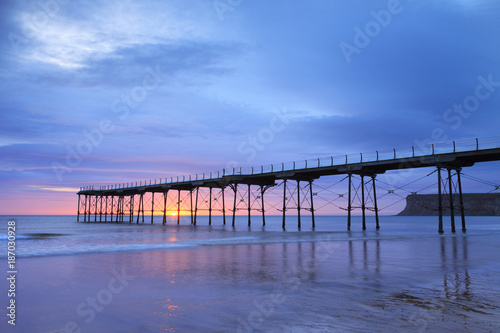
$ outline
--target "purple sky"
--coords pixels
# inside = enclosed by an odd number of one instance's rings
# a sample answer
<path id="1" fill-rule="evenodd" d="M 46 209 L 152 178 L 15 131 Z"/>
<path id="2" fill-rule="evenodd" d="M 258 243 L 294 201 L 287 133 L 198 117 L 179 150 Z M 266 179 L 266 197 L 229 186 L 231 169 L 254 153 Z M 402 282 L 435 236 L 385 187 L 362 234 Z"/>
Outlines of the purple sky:
<path id="1" fill-rule="evenodd" d="M 25 1 L 6 0 L 0 3 L 1 56 L 0 135 L 1 174 L 0 214 L 71 213 L 76 209 L 76 191 L 83 185 L 102 185 L 215 171 L 234 166 L 247 166 L 404 147 L 424 143 L 497 136 L 500 119 L 500 3 L 496 0 L 349 1 L 302 0 L 248 1 L 244 0 L 80 1 L 55 0 Z M 472 167 L 468 173 L 499 183 L 498 162 Z M 429 170 L 415 172 L 415 178 Z M 484 189 L 473 187 L 468 192 Z"/>

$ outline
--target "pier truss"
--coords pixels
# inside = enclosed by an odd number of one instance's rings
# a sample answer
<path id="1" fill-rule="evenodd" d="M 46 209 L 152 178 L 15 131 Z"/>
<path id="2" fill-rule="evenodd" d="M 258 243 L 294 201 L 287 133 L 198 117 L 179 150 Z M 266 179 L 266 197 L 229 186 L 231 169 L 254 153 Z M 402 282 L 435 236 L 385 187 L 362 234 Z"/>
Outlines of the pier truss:
<path id="1" fill-rule="evenodd" d="M 367 214 L 374 216 L 376 230 L 380 228 L 379 212 L 393 204 L 380 208 L 379 200 L 387 196 L 394 196 L 400 201 L 405 199 L 408 193 L 415 193 L 429 188 L 429 186 L 414 192 L 407 189 L 421 179 L 436 174 L 438 198 L 438 232 L 443 233 L 443 210 L 449 211 L 451 232 L 456 232 L 455 215 L 459 216 L 462 232 L 466 232 L 465 213 L 462 191 L 462 176 L 494 187 L 492 191 L 500 189 L 498 184 L 463 174 L 463 168 L 471 167 L 477 162 L 500 161 L 500 137 L 438 144 L 399 150 L 380 151 L 370 154 L 348 155 L 269 165 L 258 168 L 240 168 L 213 173 L 97 187 L 92 186 L 82 187 L 78 193 L 77 221 L 82 217 L 84 222 L 122 222 L 137 223 L 154 222 L 154 216 L 163 216 L 162 223 L 166 224 L 169 217 L 175 217 L 178 225 L 182 216 L 189 216 L 192 225 L 196 225 L 198 215 L 208 215 L 209 226 L 215 219 L 235 226 L 236 215 L 248 215 L 248 226 L 258 217 L 264 227 L 266 223 L 266 213 L 282 214 L 282 227 L 286 228 L 287 214 L 296 217 L 297 227 L 301 229 L 304 212 L 309 215 L 313 229 L 315 226 L 315 212 L 329 205 L 347 212 L 347 230 L 351 229 L 353 211 L 361 213 L 363 231 L 367 228 Z M 379 178 L 388 171 L 420 168 L 431 167 L 435 170 L 420 178 L 396 187 Z M 334 180 L 326 183 L 322 179 Z"/>

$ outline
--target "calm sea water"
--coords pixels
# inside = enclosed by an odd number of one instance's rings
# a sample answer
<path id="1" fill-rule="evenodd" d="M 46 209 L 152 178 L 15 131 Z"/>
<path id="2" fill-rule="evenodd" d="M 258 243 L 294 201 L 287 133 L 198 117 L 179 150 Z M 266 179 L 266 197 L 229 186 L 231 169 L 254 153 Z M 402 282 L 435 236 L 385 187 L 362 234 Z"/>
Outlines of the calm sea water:
<path id="1" fill-rule="evenodd" d="M 259 216 L 255 216 L 249 229 L 246 217 L 237 217 L 236 228 L 222 225 L 222 217 L 213 217 L 213 226 L 208 226 L 208 217 L 199 217 L 198 226 L 192 226 L 188 217 L 182 217 L 180 226 L 173 217 L 163 227 L 159 216 L 152 225 L 147 217 L 145 224 L 77 223 L 74 216 L 2 216 L 0 237 L 2 267 L 7 275 L 7 221 L 15 219 L 17 236 L 16 327 L 9 325 L 5 313 L 0 328 L 4 332 L 500 332 L 500 219 L 496 217 L 471 217 L 467 219 L 467 234 L 449 232 L 449 217 L 445 217 L 445 235 L 437 234 L 437 217 L 381 217 L 381 229 L 376 232 L 372 216 L 368 218 L 368 231 L 362 232 L 360 217 L 354 217 L 352 232 L 346 232 L 346 217 L 318 216 L 316 230 L 312 231 L 309 218 L 303 218 L 301 231 L 297 230 L 296 217 L 287 217 L 287 231 L 281 230 L 281 217 L 269 216 L 263 229 Z M 4 278 L 0 284 L 0 301 L 7 306 L 8 281 Z"/>

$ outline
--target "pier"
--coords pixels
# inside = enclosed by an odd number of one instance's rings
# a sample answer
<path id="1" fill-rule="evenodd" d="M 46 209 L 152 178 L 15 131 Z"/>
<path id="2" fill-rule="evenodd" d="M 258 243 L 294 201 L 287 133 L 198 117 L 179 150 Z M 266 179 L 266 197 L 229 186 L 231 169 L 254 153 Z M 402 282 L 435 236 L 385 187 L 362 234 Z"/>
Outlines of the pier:
<path id="1" fill-rule="evenodd" d="M 147 215 L 152 223 L 159 204 L 163 217 L 163 225 L 167 222 L 167 207 L 176 207 L 177 223 L 180 223 L 181 209 L 189 211 L 192 224 L 196 225 L 199 212 L 208 213 L 209 222 L 211 226 L 214 212 L 221 213 L 223 224 L 230 223 L 235 226 L 236 212 L 242 210 L 248 213 L 248 226 L 252 224 L 252 211 L 258 211 L 264 227 L 266 219 L 266 194 L 268 190 L 277 186 L 282 186 L 282 201 L 279 209 L 282 213 L 282 227 L 286 228 L 287 211 L 296 211 L 298 228 L 301 229 L 301 215 L 303 211 L 310 212 L 313 229 L 315 227 L 314 182 L 324 176 L 339 176 L 347 187 L 347 205 L 344 209 L 347 214 L 347 230 L 351 230 L 352 212 L 357 210 L 362 212 L 362 229 L 366 230 L 367 210 L 374 213 L 376 230 L 380 228 L 377 194 L 377 175 L 394 170 L 434 167 L 437 178 L 438 208 L 438 232 L 443 234 L 443 197 L 447 194 L 450 212 L 450 231 L 456 232 L 456 214 L 462 231 L 466 232 L 466 224 L 462 190 L 462 170 L 473 166 L 477 163 L 496 161 L 500 160 L 500 137 L 457 141 L 381 151 L 265 165 L 257 167 L 243 167 L 207 173 L 95 187 L 89 186 L 81 187 L 78 196 L 77 221 L 83 216 L 83 222 L 129 222 L 144 223 Z M 232 195 L 232 202 L 226 202 L 226 192 Z"/>

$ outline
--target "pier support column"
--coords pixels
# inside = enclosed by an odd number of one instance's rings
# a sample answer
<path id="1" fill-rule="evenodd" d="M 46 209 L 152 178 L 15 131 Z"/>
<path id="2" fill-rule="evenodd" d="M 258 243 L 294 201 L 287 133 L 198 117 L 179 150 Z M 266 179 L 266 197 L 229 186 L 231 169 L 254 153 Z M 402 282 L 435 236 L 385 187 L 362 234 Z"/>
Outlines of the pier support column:
<path id="1" fill-rule="evenodd" d="M 153 224 L 154 216 L 154 192 L 152 192 L 152 198 L 151 213 L 151 224 Z"/>
<path id="2" fill-rule="evenodd" d="M 300 180 L 297 180 L 297 204 L 298 222 L 298 230 L 302 229 L 301 228 L 301 199 L 300 194 L 301 190 L 300 185 Z"/>
<path id="3" fill-rule="evenodd" d="M 193 207 L 193 189 L 191 189 L 190 192 L 190 210 L 191 224 L 194 224 L 194 219 L 193 212 L 194 214 Z"/>
<path id="4" fill-rule="evenodd" d="M 105 204 L 105 222 L 107 222 L 108 208 L 108 195 L 106 195 Z"/>
<path id="5" fill-rule="evenodd" d="M 123 196 L 122 199 L 121 214 L 120 218 L 121 222 L 123 222 L 124 224 L 125 218 L 125 196 Z"/>
<path id="6" fill-rule="evenodd" d="M 114 195 L 111 195 L 111 200 L 110 215 L 110 221 L 113 222 L 113 217 L 114 201 Z"/>
<path id="7" fill-rule="evenodd" d="M 311 208 L 312 226 L 313 230 L 315 227 L 315 217 L 314 208 L 314 204 L 313 195 L 314 197 L 312 185 L 313 181 L 311 180 L 309 180 L 309 185 Z"/>
<path id="8" fill-rule="evenodd" d="M 141 194 L 141 207 L 142 219 L 142 223 L 146 222 L 145 221 L 145 209 L 144 205 L 143 194 Z"/>
<path id="9" fill-rule="evenodd" d="M 119 196 L 117 200 L 116 213 L 116 221 L 114 222 L 118 222 L 119 221 L 120 211 L 121 196 Z"/>
<path id="10" fill-rule="evenodd" d="M 117 207 L 117 211 L 116 222 L 121 221 L 119 222 L 124 222 L 124 196 L 119 196 L 118 201 Z"/>
<path id="11" fill-rule="evenodd" d="M 87 205 L 88 205 L 86 209 L 87 209 L 87 221 L 90 222 L 91 220 L 91 195 L 88 196 L 88 201 Z"/>
<path id="12" fill-rule="evenodd" d="M 125 198 L 124 197 L 120 197 L 120 202 L 121 206 L 119 208 L 117 215 L 117 221 L 124 222 L 124 209 L 125 204 L 124 202 Z"/>
<path id="13" fill-rule="evenodd" d="M 250 228 L 251 224 L 251 186 L 252 185 L 248 184 L 248 225 Z"/>
<path id="14" fill-rule="evenodd" d="M 222 189 L 221 187 L 222 204 L 223 221 L 223 225 L 226 225 L 226 220 L 225 203 L 225 188 L 223 187 Z"/>
<path id="15" fill-rule="evenodd" d="M 194 217 L 194 225 L 198 224 L 197 223 L 197 213 L 198 203 L 199 191 L 199 187 L 197 187 L 196 190 L 195 204 Z"/>
<path id="16" fill-rule="evenodd" d="M 142 195 L 139 195 L 139 199 L 137 211 L 137 214 L 136 225 L 137 223 L 138 225 L 140 216 L 141 208 Z"/>
<path id="17" fill-rule="evenodd" d="M 372 180 L 372 187 L 374 204 L 374 208 L 376 223 L 376 229 L 378 230 L 380 229 L 379 220 L 378 209 L 377 198 L 376 189 L 376 185 L 375 178 L 376 180 L 376 175 L 373 175 L 371 176 Z"/>
<path id="18" fill-rule="evenodd" d="M 365 230 L 366 230 L 366 214 L 365 209 L 366 211 L 365 194 L 365 188 L 364 175 L 361 175 L 361 181 L 362 199 L 361 207 L 362 209 L 362 229 Z"/>
<path id="19" fill-rule="evenodd" d="M 130 217 L 129 218 L 129 222 L 130 224 L 133 220 L 134 215 L 134 199 L 135 195 L 130 195 L 129 208 Z"/>
<path id="20" fill-rule="evenodd" d="M 99 201 L 99 222 L 102 222 L 102 196 L 101 194 Z"/>
<path id="21" fill-rule="evenodd" d="M 180 212 L 181 196 L 181 190 L 178 190 L 178 194 L 177 211 L 177 224 L 180 224 Z"/>
<path id="22" fill-rule="evenodd" d="M 261 196 L 261 200 L 262 216 L 263 226 L 265 226 L 265 205 L 264 196 L 265 190 L 263 185 L 261 185 L 260 188 Z"/>
<path id="23" fill-rule="evenodd" d="M 462 228 L 462 232 L 466 232 L 465 212 L 464 211 L 463 197 L 461 179 L 461 170 L 459 167 L 457 170 L 456 168 L 457 174 L 457 178 L 459 193 L 459 206 L 461 217 Z"/>
<path id="24" fill-rule="evenodd" d="M 77 222 L 79 222 L 80 210 L 80 194 L 78 194 L 78 199 L 77 214 Z"/>
<path id="25" fill-rule="evenodd" d="M 437 168 L 438 172 L 438 207 L 439 221 L 438 232 L 442 234 L 443 232 L 444 234 L 443 225 L 443 216 L 442 197 L 442 185 L 441 168 L 439 167 Z"/>
<path id="26" fill-rule="evenodd" d="M 98 198 L 99 197 L 95 196 L 94 203 L 94 222 L 97 222 L 97 210 L 98 202 Z"/>
<path id="27" fill-rule="evenodd" d="M 209 225 L 213 224 L 212 223 L 212 192 L 213 190 L 211 186 L 209 189 Z"/>
<path id="28" fill-rule="evenodd" d="M 235 217 L 237 205 L 237 188 L 238 184 L 236 182 L 232 188 L 234 192 L 233 212 L 232 221 L 232 227 L 235 227 Z"/>
<path id="29" fill-rule="evenodd" d="M 347 207 L 348 213 L 347 230 L 350 231 L 351 227 L 351 219 L 352 201 L 352 189 L 351 191 L 352 185 L 352 175 L 350 172 L 348 175 L 348 209 Z"/>
<path id="30" fill-rule="evenodd" d="M 89 221 L 90 223 L 91 217 L 93 204 L 92 203 L 92 197 L 94 196 L 90 195 L 89 198 L 89 214 L 88 212 Z"/>
<path id="31" fill-rule="evenodd" d="M 117 220 L 118 222 L 118 218 L 120 222 L 124 222 L 124 214 L 125 200 L 124 196 L 120 196 L 120 205 L 119 210 L 117 214 Z"/>
<path id="32" fill-rule="evenodd" d="M 88 221 L 87 220 L 87 205 L 88 195 L 85 195 L 84 208 L 84 222 Z"/>
<path id="33" fill-rule="evenodd" d="M 138 225 L 141 214 L 141 209 L 142 211 L 142 218 L 143 216 L 142 222 L 144 222 L 144 207 L 143 198 L 143 194 L 140 194 L 139 199 L 137 215 L 137 219 L 136 222 Z"/>
<path id="34" fill-rule="evenodd" d="M 452 169 L 448 168 L 448 175 L 449 195 L 449 201 L 450 213 L 451 225 L 451 229 L 452 233 L 456 233 L 455 226 L 454 205 L 453 198 L 453 188 L 452 179 L 451 170 Z"/>
<path id="35" fill-rule="evenodd" d="M 165 225 L 166 223 L 166 219 L 167 205 L 168 191 L 167 189 L 164 193 L 163 191 L 163 201 L 164 205 L 163 210 L 163 219 L 162 224 Z"/>
<path id="36" fill-rule="evenodd" d="M 282 224 L 282 228 L 285 229 L 286 225 L 286 199 L 287 201 L 286 195 L 286 191 L 287 179 L 284 179 L 284 183 L 283 198 L 283 213 Z"/>

